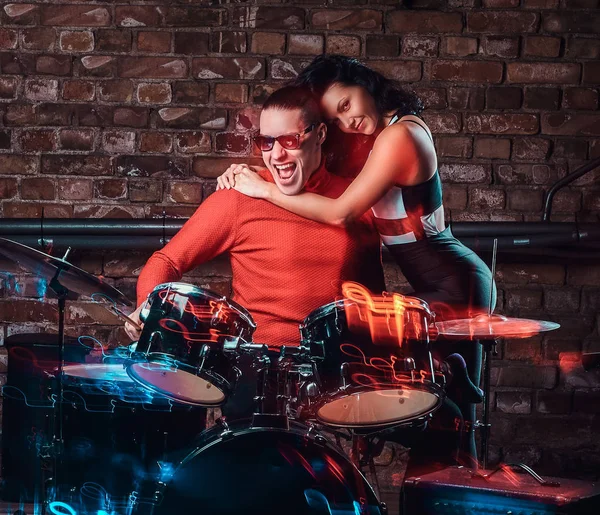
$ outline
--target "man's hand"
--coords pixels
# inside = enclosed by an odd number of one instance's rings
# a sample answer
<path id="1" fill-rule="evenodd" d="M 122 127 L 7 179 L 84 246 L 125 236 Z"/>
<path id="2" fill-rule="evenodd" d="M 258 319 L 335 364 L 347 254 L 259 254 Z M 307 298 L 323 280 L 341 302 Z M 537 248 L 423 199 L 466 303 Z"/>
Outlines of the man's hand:
<path id="1" fill-rule="evenodd" d="M 230 165 L 226 171 L 222 175 L 217 178 L 217 186 L 216 190 L 225 189 L 230 189 L 235 187 L 235 177 L 237 173 L 242 170 L 246 170 L 253 171 L 254 169 L 248 165 L 244 163 L 234 164 Z"/>
<path id="2" fill-rule="evenodd" d="M 141 329 L 137 328 L 128 322 L 126 322 L 124 327 L 126 332 L 133 342 L 138 340 L 141 334 Z M 142 304 L 137 309 L 128 316 L 132 321 L 136 323 L 143 328 L 143 324 L 141 321 L 139 316 L 142 309 Z"/>

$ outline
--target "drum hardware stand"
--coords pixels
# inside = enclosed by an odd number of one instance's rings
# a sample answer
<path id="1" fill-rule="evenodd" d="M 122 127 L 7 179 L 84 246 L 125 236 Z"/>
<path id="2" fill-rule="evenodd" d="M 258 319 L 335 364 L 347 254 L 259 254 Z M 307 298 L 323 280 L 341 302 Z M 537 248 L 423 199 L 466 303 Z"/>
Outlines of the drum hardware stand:
<path id="1" fill-rule="evenodd" d="M 484 366 L 483 389 L 484 393 L 483 416 L 483 420 L 475 422 L 474 426 L 481 429 L 481 455 L 483 470 L 487 469 L 489 456 L 489 441 L 491 426 L 489 421 L 490 399 L 491 377 L 491 359 L 492 355 L 497 356 L 497 339 L 487 339 L 480 341 L 484 351 Z"/>

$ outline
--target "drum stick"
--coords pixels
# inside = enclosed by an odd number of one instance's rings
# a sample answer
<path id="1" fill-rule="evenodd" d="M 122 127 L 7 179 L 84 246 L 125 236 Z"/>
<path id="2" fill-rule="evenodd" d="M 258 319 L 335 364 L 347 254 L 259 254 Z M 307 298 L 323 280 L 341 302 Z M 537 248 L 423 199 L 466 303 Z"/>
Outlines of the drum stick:
<path id="1" fill-rule="evenodd" d="M 137 329 L 141 331 L 143 327 L 128 316 L 123 312 L 113 305 L 107 306 L 107 308 L 111 311 L 121 320 L 130 324 Z"/>

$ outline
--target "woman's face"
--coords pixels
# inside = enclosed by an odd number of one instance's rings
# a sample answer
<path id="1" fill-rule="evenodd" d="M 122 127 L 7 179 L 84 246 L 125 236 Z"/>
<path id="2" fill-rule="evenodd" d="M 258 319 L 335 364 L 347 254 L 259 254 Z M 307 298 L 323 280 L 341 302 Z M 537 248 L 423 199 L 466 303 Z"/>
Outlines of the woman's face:
<path id="1" fill-rule="evenodd" d="M 381 117 L 377 111 L 373 97 L 361 86 L 348 86 L 338 83 L 334 83 L 326 90 L 321 99 L 320 106 L 324 116 L 327 122 L 335 124 L 344 132 L 371 135 L 375 132 L 379 124 Z"/>

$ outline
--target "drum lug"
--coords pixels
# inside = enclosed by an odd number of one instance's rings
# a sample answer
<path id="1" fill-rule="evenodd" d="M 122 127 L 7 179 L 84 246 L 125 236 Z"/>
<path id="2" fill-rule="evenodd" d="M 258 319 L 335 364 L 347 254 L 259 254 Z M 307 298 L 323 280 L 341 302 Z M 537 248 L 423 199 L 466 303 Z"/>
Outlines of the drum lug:
<path id="1" fill-rule="evenodd" d="M 229 438 L 233 436 L 233 432 L 230 428 L 226 421 L 225 417 L 222 416 L 215 420 L 215 424 L 219 426 L 222 430 L 219 436 L 221 439 L 225 439 Z"/>

